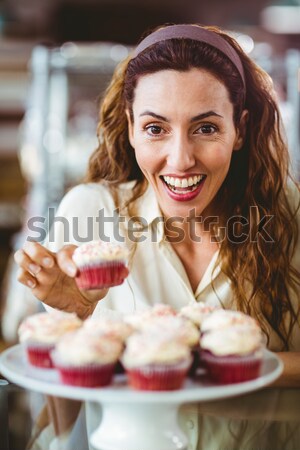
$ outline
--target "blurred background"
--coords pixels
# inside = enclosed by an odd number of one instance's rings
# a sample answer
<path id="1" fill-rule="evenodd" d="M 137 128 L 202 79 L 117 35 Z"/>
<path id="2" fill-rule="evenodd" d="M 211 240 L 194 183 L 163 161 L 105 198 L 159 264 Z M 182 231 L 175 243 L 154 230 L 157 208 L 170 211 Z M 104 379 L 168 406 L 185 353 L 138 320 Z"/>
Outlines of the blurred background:
<path id="1" fill-rule="evenodd" d="M 48 227 L 47 211 L 50 206 L 56 206 L 66 190 L 81 180 L 84 175 L 88 158 L 96 145 L 96 129 L 99 101 L 117 63 L 124 58 L 146 29 L 165 23 L 195 22 L 220 26 L 233 33 L 245 51 L 267 71 L 273 79 L 285 126 L 290 149 L 292 171 L 299 180 L 300 169 L 299 137 L 300 119 L 299 93 L 300 41 L 300 0 L 254 0 L 250 1 L 228 0 L 121 0 L 0 0 L 0 292 L 1 326 L 0 351 L 16 342 L 18 325 L 25 316 L 39 310 L 39 305 L 16 280 L 16 271 L 12 256 L 13 252 L 22 245 L 28 234 L 27 221 L 34 216 L 45 217 L 44 228 Z M 24 448 L 30 432 L 32 415 L 28 413 L 32 408 L 25 392 L 10 384 L 0 401 L 4 412 L 8 394 L 8 428 L 5 419 L 1 420 L 0 440 L 10 443 L 10 448 L 16 450 Z"/>

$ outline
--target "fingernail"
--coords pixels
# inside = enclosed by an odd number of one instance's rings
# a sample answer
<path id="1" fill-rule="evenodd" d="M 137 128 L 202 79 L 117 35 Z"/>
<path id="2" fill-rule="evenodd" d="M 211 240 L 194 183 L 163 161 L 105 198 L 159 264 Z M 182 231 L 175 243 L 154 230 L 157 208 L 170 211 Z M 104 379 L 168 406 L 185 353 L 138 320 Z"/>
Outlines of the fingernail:
<path id="1" fill-rule="evenodd" d="M 29 281 L 28 279 L 27 284 L 30 288 L 34 288 L 36 285 L 36 283 L 34 281 L 30 280 Z"/>
<path id="2" fill-rule="evenodd" d="M 34 264 L 30 264 L 29 267 L 30 272 L 36 275 L 41 271 L 41 267 L 38 267 L 40 266 Z"/>
<path id="3" fill-rule="evenodd" d="M 67 267 L 67 271 L 70 276 L 74 276 L 75 275 L 77 270 L 75 266 L 71 264 L 68 264 Z"/>
<path id="4" fill-rule="evenodd" d="M 48 257 L 47 257 L 43 259 L 43 265 L 48 268 L 49 268 L 53 267 L 54 263 L 53 259 Z"/>

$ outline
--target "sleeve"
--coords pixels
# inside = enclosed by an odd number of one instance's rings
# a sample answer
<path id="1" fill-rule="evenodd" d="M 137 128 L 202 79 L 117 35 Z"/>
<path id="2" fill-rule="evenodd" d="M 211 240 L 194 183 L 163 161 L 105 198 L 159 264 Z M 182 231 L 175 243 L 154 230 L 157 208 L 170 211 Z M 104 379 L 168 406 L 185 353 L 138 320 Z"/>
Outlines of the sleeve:
<path id="1" fill-rule="evenodd" d="M 99 184 L 83 184 L 77 186 L 69 191 L 62 200 L 55 215 L 49 209 L 49 214 L 50 230 L 45 240 L 44 245 L 52 251 L 55 252 L 65 245 L 70 244 L 80 245 L 85 242 L 91 241 L 95 239 L 111 240 L 113 231 L 114 207 L 113 199 L 107 188 Z"/>

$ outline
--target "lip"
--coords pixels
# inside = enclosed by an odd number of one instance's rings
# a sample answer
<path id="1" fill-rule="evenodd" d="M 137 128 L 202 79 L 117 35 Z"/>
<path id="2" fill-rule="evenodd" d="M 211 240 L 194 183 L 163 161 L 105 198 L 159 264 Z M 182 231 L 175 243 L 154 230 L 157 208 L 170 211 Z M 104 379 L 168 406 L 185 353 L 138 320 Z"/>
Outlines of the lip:
<path id="1" fill-rule="evenodd" d="M 169 189 L 164 181 L 161 178 L 161 181 L 165 190 L 169 197 L 176 201 L 183 202 L 191 201 L 192 200 L 198 196 L 202 189 L 204 185 L 206 178 L 206 176 L 200 183 L 198 187 L 193 191 L 185 194 L 177 194 Z M 186 178 L 184 177 L 176 177 L 179 178 Z M 167 176 L 172 176 L 170 175 L 164 175 Z M 193 176 L 192 174 L 189 176 Z"/>

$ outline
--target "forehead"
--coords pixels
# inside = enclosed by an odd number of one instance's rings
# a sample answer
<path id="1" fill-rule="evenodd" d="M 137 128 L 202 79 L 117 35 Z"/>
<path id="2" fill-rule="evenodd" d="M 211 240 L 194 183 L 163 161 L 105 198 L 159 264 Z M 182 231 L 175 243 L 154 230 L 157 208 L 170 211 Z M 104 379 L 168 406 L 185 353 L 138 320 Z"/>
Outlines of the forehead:
<path id="1" fill-rule="evenodd" d="M 136 86 L 133 106 L 133 110 L 148 109 L 155 111 L 156 107 L 160 110 L 185 112 L 198 113 L 207 108 L 214 110 L 223 111 L 229 109 L 231 113 L 233 108 L 229 98 L 229 94 L 225 85 L 211 73 L 205 70 L 193 68 L 187 71 L 164 70 L 142 76 L 139 79 Z"/>

